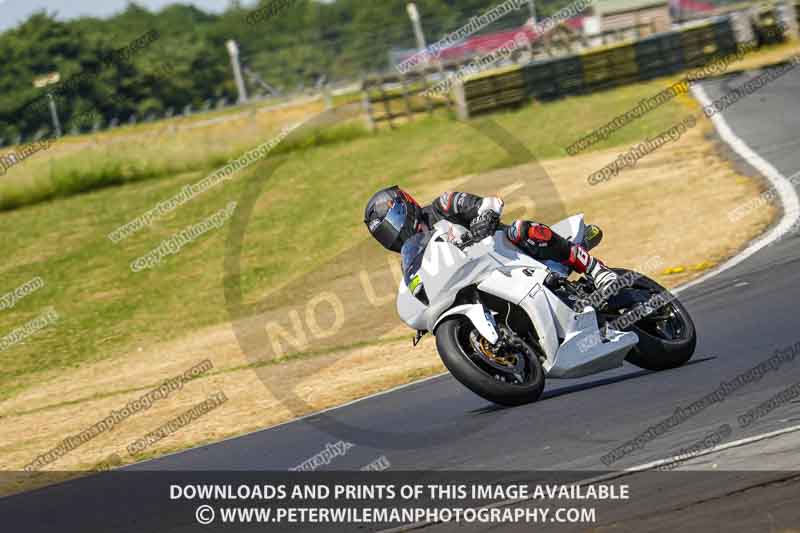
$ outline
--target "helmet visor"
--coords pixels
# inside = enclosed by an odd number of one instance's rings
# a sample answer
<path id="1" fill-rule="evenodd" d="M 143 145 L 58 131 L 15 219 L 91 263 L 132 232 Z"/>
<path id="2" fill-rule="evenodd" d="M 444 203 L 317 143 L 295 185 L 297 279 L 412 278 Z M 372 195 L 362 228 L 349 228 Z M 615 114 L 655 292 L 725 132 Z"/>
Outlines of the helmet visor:
<path id="1" fill-rule="evenodd" d="M 386 248 L 392 249 L 397 241 L 401 233 L 407 217 L 407 208 L 404 202 L 394 202 L 383 219 L 372 232 L 373 236 Z"/>

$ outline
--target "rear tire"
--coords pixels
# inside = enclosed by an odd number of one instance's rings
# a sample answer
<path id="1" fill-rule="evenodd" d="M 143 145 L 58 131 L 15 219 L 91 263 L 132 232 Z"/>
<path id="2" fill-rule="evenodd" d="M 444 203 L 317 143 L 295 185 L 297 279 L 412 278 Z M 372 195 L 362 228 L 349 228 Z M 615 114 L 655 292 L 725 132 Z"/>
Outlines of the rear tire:
<path id="1" fill-rule="evenodd" d="M 497 404 L 507 406 L 516 406 L 534 402 L 541 396 L 545 383 L 545 373 L 538 358 L 534 353 L 526 359 L 531 378 L 523 384 L 510 383 L 497 379 L 481 368 L 471 357 L 479 357 L 475 354 L 468 354 L 462 344 L 465 334 L 475 328 L 467 317 L 457 316 L 443 322 L 436 330 L 436 340 L 438 352 L 443 362 L 452 375 L 463 385 L 479 396 Z"/>
<path id="2" fill-rule="evenodd" d="M 639 338 L 639 342 L 629 353 L 625 360 L 645 370 L 660 371 L 680 367 L 687 363 L 693 356 L 696 346 L 697 338 L 695 326 L 690 315 L 684 306 L 665 288 L 653 280 L 638 273 L 638 278 L 634 284 L 634 288 L 645 289 L 655 293 L 670 295 L 672 311 L 684 328 L 679 339 L 668 339 L 655 335 L 643 327 L 646 317 L 628 329 L 635 332 Z M 617 274 L 621 275 L 632 272 L 624 269 L 614 269 Z"/>

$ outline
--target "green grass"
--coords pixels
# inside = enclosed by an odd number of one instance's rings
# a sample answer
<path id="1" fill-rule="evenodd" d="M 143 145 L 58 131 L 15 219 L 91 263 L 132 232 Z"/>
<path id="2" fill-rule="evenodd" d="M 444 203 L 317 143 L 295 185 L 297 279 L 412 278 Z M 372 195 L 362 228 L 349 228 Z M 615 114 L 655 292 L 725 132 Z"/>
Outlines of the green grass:
<path id="1" fill-rule="evenodd" d="M 41 159 L 36 162 L 39 167 L 34 169 L 35 174 L 21 179 L 0 181 L 0 211 L 10 210 L 62 197 L 68 197 L 100 189 L 193 172 L 211 172 L 226 165 L 230 161 L 240 157 L 254 146 L 237 139 L 227 145 L 211 139 L 200 144 L 182 143 L 174 140 L 144 136 L 143 141 L 128 143 L 133 145 L 134 150 L 121 149 L 110 146 L 93 147 L 51 159 L 46 166 Z M 368 134 L 364 129 L 345 124 L 296 141 L 290 140 L 277 146 L 274 152 L 281 153 L 348 141 Z"/>
<path id="2" fill-rule="evenodd" d="M 304 140 L 288 143 L 228 182 L 200 196 L 123 242 L 113 245 L 105 235 L 203 177 L 219 163 L 217 154 L 241 149 L 237 139 L 209 139 L 207 146 L 221 145 L 193 166 L 161 159 L 161 167 L 148 171 L 150 160 L 143 156 L 137 179 L 130 179 L 114 161 L 128 161 L 153 152 L 141 144 L 112 146 L 100 161 L 84 158 L 78 153 L 52 171 L 57 178 L 49 201 L 0 213 L 0 230 L 6 258 L 1 267 L 0 295 L 39 275 L 47 285 L 9 310 L 0 311 L 0 337 L 40 314 L 43 307 L 54 306 L 63 320 L 0 354 L 0 400 L 36 384 L 48 371 L 69 369 L 95 361 L 137 353 L 138 348 L 187 336 L 200 328 L 229 320 L 223 293 L 223 261 L 228 227 L 210 232 L 148 272 L 132 273 L 128 264 L 176 232 L 207 217 L 242 195 L 249 180 L 260 179 L 275 160 L 284 163 L 265 183 L 246 233 L 242 279 L 245 300 L 257 299 L 269 289 L 323 264 L 356 240 L 366 238 L 361 220 L 365 201 L 375 189 L 397 182 L 412 188 L 506 165 L 506 154 L 472 127 L 441 116 L 419 119 L 395 130 L 369 135 L 353 124 Z M 566 157 L 565 147 L 590 131 L 669 85 L 664 80 L 498 114 L 491 117 L 521 140 L 540 159 Z M 687 109 L 671 101 L 591 149 L 632 143 L 672 125 Z M 0 204 L 10 192 L 0 185 Z M 269 139 L 274 132 L 266 130 L 260 143 Z"/>

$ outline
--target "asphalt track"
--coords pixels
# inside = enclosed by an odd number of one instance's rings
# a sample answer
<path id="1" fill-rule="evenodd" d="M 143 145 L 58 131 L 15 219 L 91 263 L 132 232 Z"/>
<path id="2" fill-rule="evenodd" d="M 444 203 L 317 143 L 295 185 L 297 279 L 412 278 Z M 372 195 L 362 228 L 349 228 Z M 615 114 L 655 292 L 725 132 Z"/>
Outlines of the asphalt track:
<path id="1" fill-rule="evenodd" d="M 631 366 L 580 380 L 550 381 L 541 402 L 512 409 L 498 409 L 465 389 L 449 376 L 440 376 L 302 420 L 136 465 L 128 470 L 238 470 L 242 471 L 283 470 L 298 465 L 330 444 L 344 439 L 355 446 L 320 470 L 355 470 L 383 455 L 395 470 L 609 471 L 600 457 L 684 407 L 714 391 L 722 381 L 729 381 L 770 357 L 775 350 L 800 343 L 797 297 L 800 284 L 800 249 L 797 234 L 793 232 L 731 269 L 681 293 L 681 299 L 693 315 L 700 338 L 693 363 L 682 368 L 654 374 Z M 618 470 L 670 457 L 727 423 L 733 428 L 732 441 L 800 424 L 800 404 L 790 401 L 746 428 L 740 428 L 736 417 L 800 380 L 800 357 L 765 375 L 761 380 L 743 387 L 612 465 L 611 469 Z M 726 110 L 723 115 L 735 134 L 788 178 L 800 168 L 800 72 L 793 71 Z M 703 87 L 712 100 L 747 80 L 747 74 L 706 82 Z M 718 227 L 709 227 L 705 239 L 730 230 L 731 221 L 720 219 Z M 26 507 L 47 497 L 47 492 L 12 499 Z M 429 445 L 425 435 L 445 431 L 450 436 L 447 441 Z M 797 508 L 797 486 L 781 486 L 781 499 L 790 493 Z M 767 492 L 745 501 L 769 500 Z M 769 463 L 753 464 L 752 469 L 769 469 Z M 682 496 L 694 494 L 690 487 L 683 487 Z M 742 169 L 756 175 L 744 161 Z M 632 215 L 637 206 L 627 206 Z M 739 159 L 732 151 L 728 157 Z"/>

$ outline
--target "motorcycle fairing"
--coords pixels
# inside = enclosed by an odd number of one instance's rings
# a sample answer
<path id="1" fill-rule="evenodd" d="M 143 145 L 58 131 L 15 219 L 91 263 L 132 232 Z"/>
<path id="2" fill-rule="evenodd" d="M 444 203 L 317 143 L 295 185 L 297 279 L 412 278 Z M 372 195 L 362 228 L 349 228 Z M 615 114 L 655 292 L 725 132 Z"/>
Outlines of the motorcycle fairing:
<path id="1" fill-rule="evenodd" d="M 482 335 L 492 342 L 496 337 L 487 318 L 488 311 L 480 303 L 453 307 L 458 290 L 475 284 L 479 290 L 520 306 L 530 318 L 546 357 L 543 367 L 549 378 L 576 378 L 621 366 L 629 350 L 639 342 L 635 333 L 609 329 L 601 334 L 594 309 L 589 307 L 577 313 L 545 286 L 544 281 L 551 270 L 557 270 L 524 254 L 507 239 L 502 231 L 462 251 L 452 241 L 453 232 L 448 221 L 440 221 L 435 228 L 435 234 L 427 246 L 419 273 L 431 304 L 426 306 L 411 295 L 403 282 L 400 287 L 398 297 L 398 314 L 411 328 L 434 332 L 444 318 L 458 314 L 468 317 Z M 576 215 L 553 226 L 579 238 L 583 231 L 583 215 Z"/>

